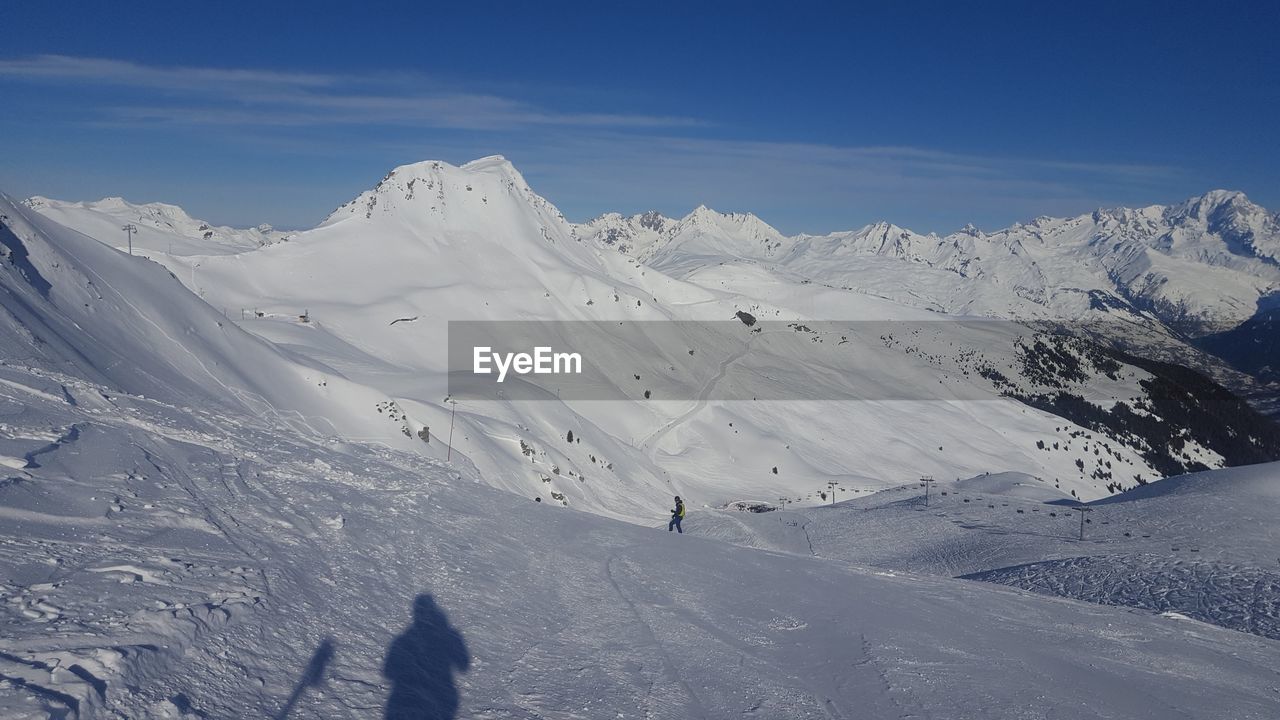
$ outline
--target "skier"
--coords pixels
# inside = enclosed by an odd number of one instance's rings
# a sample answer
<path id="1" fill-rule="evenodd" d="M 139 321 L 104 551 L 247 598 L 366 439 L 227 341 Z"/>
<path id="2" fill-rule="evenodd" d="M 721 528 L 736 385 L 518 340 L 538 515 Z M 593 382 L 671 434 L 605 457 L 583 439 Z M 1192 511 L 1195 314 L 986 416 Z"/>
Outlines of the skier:
<path id="1" fill-rule="evenodd" d="M 681 525 L 681 521 L 685 515 L 685 510 L 683 502 L 679 496 L 675 496 L 675 507 L 672 511 L 671 519 L 668 528 L 669 533 L 673 528 L 682 534 L 683 532 Z"/>

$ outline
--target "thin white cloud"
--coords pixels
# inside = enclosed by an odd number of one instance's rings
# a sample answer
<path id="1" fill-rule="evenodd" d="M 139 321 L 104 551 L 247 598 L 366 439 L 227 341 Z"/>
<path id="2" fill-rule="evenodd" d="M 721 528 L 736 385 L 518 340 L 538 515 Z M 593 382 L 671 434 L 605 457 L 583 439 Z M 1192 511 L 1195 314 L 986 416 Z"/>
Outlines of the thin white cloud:
<path id="1" fill-rule="evenodd" d="M 434 97 L 347 96 L 304 96 L 284 97 L 238 106 L 136 104 L 101 108 L 106 124 L 121 125 L 156 124 L 203 126 L 242 126 L 281 127 L 375 125 L 483 130 L 497 130 L 533 126 L 561 126 L 607 128 L 653 128 L 696 127 L 704 124 L 691 119 L 676 117 L 598 113 L 558 113 L 493 96 L 443 95 Z"/>
<path id="2" fill-rule="evenodd" d="M 685 117 L 595 112 L 559 112 L 520 100 L 493 95 L 452 91 L 424 76 L 395 71 L 359 75 L 279 72 L 267 70 L 153 66 L 111 59 L 44 55 L 26 59 L 0 60 L 0 80 L 106 86 L 140 91 L 142 98 L 93 108 L 101 114 L 91 121 L 113 124 L 225 125 L 250 126 L 396 125 L 467 129 L 504 129 L 529 126 L 640 128 L 701 126 L 706 123 Z"/>
<path id="3" fill-rule="evenodd" d="M 260 90 L 266 88 L 319 88 L 337 84 L 342 79 L 338 76 L 310 73 L 297 73 L 244 69 L 148 66 L 132 62 L 102 58 L 88 58 L 57 55 L 39 55 L 32 58 L 0 60 L 0 77 L 30 81 L 80 83 L 96 83 L 115 86 L 205 92 L 213 90 L 240 91 L 250 88 Z"/>

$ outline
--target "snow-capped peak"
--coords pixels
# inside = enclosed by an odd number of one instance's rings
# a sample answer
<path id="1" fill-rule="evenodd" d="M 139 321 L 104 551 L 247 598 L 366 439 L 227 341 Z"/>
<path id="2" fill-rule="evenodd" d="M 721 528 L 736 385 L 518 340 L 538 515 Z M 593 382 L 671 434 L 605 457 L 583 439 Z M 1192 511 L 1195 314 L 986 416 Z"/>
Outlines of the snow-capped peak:
<path id="1" fill-rule="evenodd" d="M 426 160 L 399 166 L 390 171 L 372 188 L 336 209 L 320 226 L 324 227 L 347 220 L 394 220 L 414 226 L 421 231 L 429 228 L 505 232 L 513 225 L 531 219 L 544 228 L 548 238 L 571 239 L 574 231 L 554 205 L 533 191 L 518 170 L 501 155 L 492 155 L 457 166 L 438 160 Z"/>
<path id="2" fill-rule="evenodd" d="M 696 208 L 683 218 L 682 221 L 688 223 L 714 223 L 724 215 L 703 204 L 699 204 Z"/>
<path id="3" fill-rule="evenodd" d="M 614 248 L 619 252 L 645 258 L 668 241 L 680 222 L 667 217 L 654 209 L 627 217 L 615 212 L 604 214 L 575 227 L 578 236 L 585 240 L 596 244 Z"/>
<path id="4" fill-rule="evenodd" d="M 501 154 L 494 154 L 473 160 L 460 166 L 460 170 L 476 172 L 492 171 L 496 171 L 507 174 L 519 174 L 514 165 Z"/>
<path id="5" fill-rule="evenodd" d="M 470 176 L 489 176 L 512 180 L 522 185 L 527 185 L 523 177 L 510 161 L 501 155 L 490 155 L 456 166 L 440 160 L 427 159 L 397 166 L 386 174 L 379 186 L 393 178 L 409 179 L 433 176 L 464 178 Z"/>
<path id="6" fill-rule="evenodd" d="M 1250 201 L 1243 192 L 1220 189 L 1208 191 L 1202 196 L 1192 198 L 1175 207 L 1176 210 L 1183 210 L 1193 217 L 1205 218 L 1226 208 L 1241 212 L 1250 212 L 1262 209 Z"/>
<path id="7" fill-rule="evenodd" d="M 710 208 L 704 204 L 701 204 L 679 222 L 683 224 L 707 227 L 712 226 L 733 231 L 746 232 L 758 237 L 782 238 L 786 236 L 752 213 L 722 213 Z"/>
<path id="8" fill-rule="evenodd" d="M 761 252 L 772 256 L 790 239 L 752 213 L 720 213 L 704 205 L 700 205 L 681 220 L 674 234 L 678 238 L 690 232 L 712 233 L 730 245 L 725 247 L 742 256 L 750 257 Z"/>

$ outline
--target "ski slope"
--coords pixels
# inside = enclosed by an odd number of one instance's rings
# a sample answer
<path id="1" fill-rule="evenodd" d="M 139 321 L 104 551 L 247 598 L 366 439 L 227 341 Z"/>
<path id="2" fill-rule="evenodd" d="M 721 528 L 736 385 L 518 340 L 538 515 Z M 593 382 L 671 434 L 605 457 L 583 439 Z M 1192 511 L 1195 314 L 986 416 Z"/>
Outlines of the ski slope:
<path id="1" fill-rule="evenodd" d="M 843 501 L 831 506 L 760 513 L 724 512 L 714 515 L 691 532 L 753 547 L 806 554 L 853 565 L 993 582 L 1057 596 L 1177 615 L 1280 640 L 1280 533 L 1269 519 L 1280 510 L 1280 464 L 1270 463 L 1172 478 L 1084 505 L 1037 478 L 1015 472 L 933 483 L 927 507 L 922 483 Z M 1079 506 L 1090 507 L 1081 540 Z"/>
<path id="2" fill-rule="evenodd" d="M 610 520 L 489 489 L 421 456 L 355 444 L 333 445 L 264 420 L 228 412 L 192 411 L 118 393 L 78 378 L 4 365 L 0 410 L 6 430 L 5 456 L 26 461 L 4 473 L 0 602 L 0 713 L 5 717 L 229 718 L 233 717 L 366 718 L 425 701 L 449 718 L 851 718 L 855 717 L 1050 718 L 1274 717 L 1280 709 L 1277 642 L 1186 620 L 1053 598 L 971 581 L 861 567 L 827 558 L 757 549 Z M 712 513 L 694 511 L 685 524 L 691 530 L 713 522 Z"/>

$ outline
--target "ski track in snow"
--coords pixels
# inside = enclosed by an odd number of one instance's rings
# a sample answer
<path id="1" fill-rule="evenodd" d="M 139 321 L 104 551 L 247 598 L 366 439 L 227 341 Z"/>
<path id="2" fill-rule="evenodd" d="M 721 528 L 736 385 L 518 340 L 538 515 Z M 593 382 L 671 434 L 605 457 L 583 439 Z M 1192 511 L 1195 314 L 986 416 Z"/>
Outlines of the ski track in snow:
<path id="1" fill-rule="evenodd" d="M 716 374 L 703 385 L 691 407 L 665 423 L 639 442 L 637 446 L 646 449 L 646 454 L 650 462 L 657 465 L 658 448 L 664 438 L 672 431 L 700 413 L 707 406 L 709 398 L 725 375 L 732 364 L 742 359 L 750 350 L 756 334 L 751 334 L 741 350 L 736 351 L 719 362 Z"/>
<path id="2" fill-rule="evenodd" d="M 646 711 L 647 716 L 659 718 L 671 717 L 676 718 L 681 717 L 678 706 L 688 706 L 691 710 L 691 714 L 706 715 L 706 711 L 697 695 L 682 678 L 681 674 L 650 623 L 641 613 L 636 605 L 622 589 L 613 571 L 613 565 L 619 561 L 617 556 L 611 556 L 605 563 L 604 569 L 605 575 L 610 585 L 627 607 L 629 613 L 640 627 L 645 643 L 655 649 L 662 662 L 665 683 L 678 686 L 684 696 L 674 701 L 666 700 L 659 705 L 656 713 L 650 709 Z M 645 701 L 650 706 L 657 699 L 654 692 L 655 688 L 651 686 Z"/>

